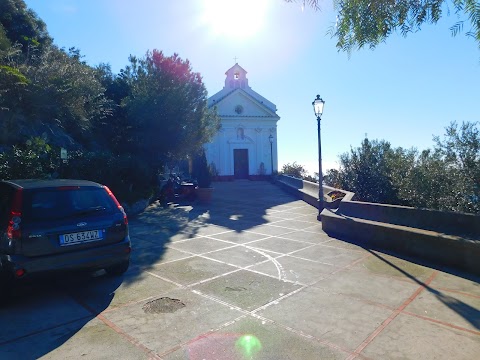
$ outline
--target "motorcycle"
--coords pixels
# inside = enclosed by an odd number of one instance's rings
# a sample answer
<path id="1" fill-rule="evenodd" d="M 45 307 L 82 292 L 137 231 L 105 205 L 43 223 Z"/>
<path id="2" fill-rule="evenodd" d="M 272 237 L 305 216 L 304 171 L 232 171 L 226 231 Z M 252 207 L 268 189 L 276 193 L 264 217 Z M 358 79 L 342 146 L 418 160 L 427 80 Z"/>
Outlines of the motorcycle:
<path id="1" fill-rule="evenodd" d="M 161 204 L 164 205 L 175 200 L 185 199 L 188 201 L 193 201 L 196 199 L 196 195 L 195 191 L 198 186 L 197 186 L 195 182 L 182 180 L 178 175 L 172 174 L 167 181 L 161 188 L 158 198 Z"/>

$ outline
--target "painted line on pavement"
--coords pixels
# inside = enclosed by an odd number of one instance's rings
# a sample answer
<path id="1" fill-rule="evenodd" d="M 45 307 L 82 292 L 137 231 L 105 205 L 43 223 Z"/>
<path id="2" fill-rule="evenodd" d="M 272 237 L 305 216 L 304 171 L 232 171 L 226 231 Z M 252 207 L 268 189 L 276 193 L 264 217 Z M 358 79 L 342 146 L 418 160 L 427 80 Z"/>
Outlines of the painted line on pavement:
<path id="1" fill-rule="evenodd" d="M 255 309 L 250 312 L 251 314 L 255 314 L 259 311 L 263 310 L 272 305 L 277 304 L 279 302 L 292 296 L 308 287 L 309 286 L 302 286 L 297 289 L 290 292 L 291 293 L 286 294 Z"/>
<path id="2" fill-rule="evenodd" d="M 467 297 L 476 298 L 476 299 L 480 299 L 480 295 L 474 295 L 476 294 L 467 293 L 462 291 L 446 288 L 440 287 L 436 288 L 436 289 L 441 291 L 453 293 L 463 295 Z"/>
<path id="3" fill-rule="evenodd" d="M 74 301 L 90 312 L 93 316 L 102 322 L 108 327 L 120 335 L 126 340 L 137 348 L 145 353 L 149 356 L 149 359 L 162 360 L 154 351 L 155 350 L 150 349 L 141 343 L 136 339 L 125 332 L 119 327 L 111 321 L 106 318 L 102 313 L 97 314 L 97 311 L 79 299 L 71 295 L 70 295 Z"/>
<path id="4" fill-rule="evenodd" d="M 191 292 L 197 295 L 201 296 L 217 303 L 225 306 L 230 308 L 230 309 L 239 311 L 240 312 L 245 315 L 247 315 L 251 313 L 250 311 L 246 310 L 243 309 L 238 306 L 229 303 L 216 297 L 202 292 L 198 290 L 192 289 L 190 289 Z"/>
<path id="5" fill-rule="evenodd" d="M 480 331 L 477 331 L 469 329 L 456 325 L 450 323 L 435 319 L 425 316 L 416 314 L 408 311 L 403 311 L 402 314 L 404 314 L 418 318 L 435 323 L 446 326 L 447 327 L 453 328 L 457 330 L 463 331 L 471 333 L 475 335 L 480 335 Z"/>
<path id="6" fill-rule="evenodd" d="M 205 333 L 199 336 L 198 336 L 192 340 L 190 340 L 186 342 L 181 343 L 177 345 L 163 353 L 159 355 L 162 359 L 165 356 L 167 356 L 172 353 L 178 350 L 180 350 L 184 347 L 193 342 L 196 341 L 207 338 L 210 335 L 214 333 L 213 329 L 212 331 Z"/>
<path id="7" fill-rule="evenodd" d="M 199 253 L 195 253 L 187 250 L 183 250 L 178 248 L 175 248 L 174 245 L 175 243 L 172 244 L 173 246 L 170 245 L 165 247 L 172 249 L 183 252 L 188 254 L 197 255 L 197 256 L 219 251 L 233 248 L 237 246 L 238 246 L 238 244 L 230 243 L 225 241 L 221 241 L 232 245 L 233 246 L 229 246 L 223 247 L 219 249 L 212 250 L 205 252 Z M 209 240 L 220 241 L 222 240 L 211 239 L 207 239 Z"/>
<path id="8" fill-rule="evenodd" d="M 350 355 L 353 354 L 351 350 L 344 348 L 334 343 L 324 340 L 318 338 L 312 335 L 307 334 L 300 330 L 284 325 L 273 320 L 269 319 L 257 314 L 251 314 L 252 316 L 261 320 L 275 325 L 288 331 L 303 337 L 309 339 L 333 349 L 337 350 Z"/>
<path id="9" fill-rule="evenodd" d="M 198 282 L 187 285 L 187 288 L 191 288 L 198 285 L 226 276 L 240 271 L 243 269 L 237 267 L 236 269 L 210 278 L 198 281 Z M 222 262 L 220 262 L 223 264 L 226 264 Z"/>
<path id="10" fill-rule="evenodd" d="M 175 285 L 180 288 L 186 288 L 186 286 L 169 279 L 156 274 L 149 271 L 145 271 L 145 273 L 154 277 L 170 283 Z"/>
<path id="11" fill-rule="evenodd" d="M 250 246 L 245 245 L 241 245 L 246 248 L 256 252 L 265 257 L 271 262 L 274 264 L 277 270 L 278 274 L 278 280 L 282 280 L 284 281 L 286 280 L 286 276 L 285 271 L 283 267 L 275 258 L 264 252 L 260 250 Z"/>
<path id="12" fill-rule="evenodd" d="M 141 271 L 143 271 L 147 269 L 151 269 L 152 267 L 153 266 L 158 265 L 156 266 L 168 264 L 181 260 L 183 260 L 195 257 L 197 255 L 190 254 L 192 253 L 187 253 L 183 251 L 180 251 L 181 252 L 185 253 L 186 256 L 182 258 L 171 260 L 163 262 L 155 263 L 152 265 L 144 265 L 136 263 L 135 259 L 130 258 L 133 263 L 135 269 L 137 269 L 137 268 Z M 180 250 L 175 249 L 174 250 L 178 251 Z"/>
<path id="13" fill-rule="evenodd" d="M 399 307 L 378 327 L 374 330 L 372 334 L 359 345 L 355 350 L 353 354 L 345 360 L 352 360 L 359 356 L 362 351 L 392 322 L 405 308 L 417 298 L 419 294 L 423 292 L 426 288 L 435 278 L 438 275 L 439 271 L 434 271 L 430 277 Z"/>
<path id="14" fill-rule="evenodd" d="M 233 321 L 234 322 L 246 315 L 251 316 L 260 320 L 274 324 L 290 332 L 292 332 L 301 336 L 315 341 L 330 348 L 343 352 L 350 355 L 352 354 L 351 350 L 346 349 L 333 343 L 320 339 L 296 329 L 281 324 L 260 315 L 257 312 L 261 311 L 272 305 L 279 304 L 277 303 L 292 296 L 308 287 L 308 285 L 304 285 L 297 289 L 274 300 L 251 311 L 245 310 L 235 305 L 229 303 L 214 296 L 206 294 L 198 290 L 191 289 L 190 291 L 198 295 L 225 306 L 245 314 L 234 320 Z M 188 343 L 188 342 L 169 350 L 169 351 L 161 355 L 163 356 L 177 350 Z M 223 325 L 226 326 L 232 323 L 232 321 L 230 321 Z"/>
<path id="15" fill-rule="evenodd" d="M 210 235 L 205 237 L 212 239 L 229 243 L 234 244 L 241 244 L 234 241 L 229 240 L 221 239 L 216 238 L 214 235 Z M 243 243 L 249 243 L 255 241 L 263 240 L 271 237 L 273 236 L 269 235 L 260 234 L 265 237 L 263 237 L 258 239 L 251 240 Z"/>

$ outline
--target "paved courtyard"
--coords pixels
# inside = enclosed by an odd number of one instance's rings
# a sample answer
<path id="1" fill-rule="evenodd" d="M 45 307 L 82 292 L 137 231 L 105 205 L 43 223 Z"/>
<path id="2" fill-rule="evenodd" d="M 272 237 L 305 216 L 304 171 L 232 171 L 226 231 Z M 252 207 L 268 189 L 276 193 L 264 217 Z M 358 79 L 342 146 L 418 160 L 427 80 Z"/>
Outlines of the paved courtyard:
<path id="1" fill-rule="evenodd" d="M 37 283 L 18 289 L 14 303 L 0 310 L 0 359 L 226 359 L 478 359 L 480 355 L 480 287 L 477 278 L 433 268 L 327 236 L 316 218 L 317 210 L 267 182 L 236 181 L 227 183 L 215 183 L 214 198 L 210 204 L 172 204 L 166 209 L 155 203 L 139 216 L 129 220 L 133 247 L 131 269 L 121 278 L 111 278 L 99 273 L 92 277 L 77 277 Z"/>

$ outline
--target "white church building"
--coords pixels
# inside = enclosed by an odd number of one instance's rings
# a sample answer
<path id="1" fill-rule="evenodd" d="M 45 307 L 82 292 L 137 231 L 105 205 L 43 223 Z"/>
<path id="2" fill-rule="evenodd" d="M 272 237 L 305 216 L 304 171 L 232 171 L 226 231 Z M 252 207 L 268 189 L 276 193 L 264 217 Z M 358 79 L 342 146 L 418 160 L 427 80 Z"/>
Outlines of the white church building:
<path id="1" fill-rule="evenodd" d="M 280 118 L 276 113 L 276 105 L 254 91 L 248 86 L 247 72 L 237 63 L 227 71 L 224 88 L 208 99 L 208 108 L 216 107 L 221 120 L 221 128 L 212 141 L 205 146 L 208 164 L 214 165 L 221 180 L 262 178 L 266 175 L 271 175 L 273 171 L 277 171 L 277 122 Z"/>

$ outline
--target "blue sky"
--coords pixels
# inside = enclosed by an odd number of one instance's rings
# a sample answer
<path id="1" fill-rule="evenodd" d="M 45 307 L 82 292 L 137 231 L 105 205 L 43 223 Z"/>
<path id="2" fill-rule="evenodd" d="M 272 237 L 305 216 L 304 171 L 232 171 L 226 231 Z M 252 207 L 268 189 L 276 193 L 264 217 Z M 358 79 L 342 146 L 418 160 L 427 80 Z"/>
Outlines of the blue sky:
<path id="1" fill-rule="evenodd" d="M 326 102 L 322 122 L 322 153 L 324 169 L 337 167 L 338 155 L 358 146 L 364 137 L 387 140 L 395 147 L 426 149 L 433 146 L 432 135 L 443 135 L 445 127 L 452 121 L 480 121 L 480 52 L 476 42 L 462 34 L 452 38 L 449 29 L 458 19 L 454 14 L 447 16 L 436 25 L 423 26 L 422 30 L 405 38 L 395 34 L 374 50 L 365 49 L 354 52 L 350 56 L 336 49 L 335 40 L 325 33 L 336 21 L 331 1 L 324 1 L 320 12 L 281 0 L 135 0 L 26 0 L 26 4 L 44 20 L 57 46 L 79 48 L 89 64 L 109 63 L 115 73 L 127 65 L 129 55 L 143 56 L 147 50 L 158 49 L 169 55 L 176 53 L 191 62 L 193 70 L 201 73 L 208 92 L 212 95 L 223 88 L 226 71 L 237 61 L 248 72 L 249 86 L 277 105 L 280 120 L 278 124 L 278 146 L 279 166 L 296 161 L 306 167 L 312 175 L 318 168 L 316 121 L 311 103 L 319 93 Z"/>

